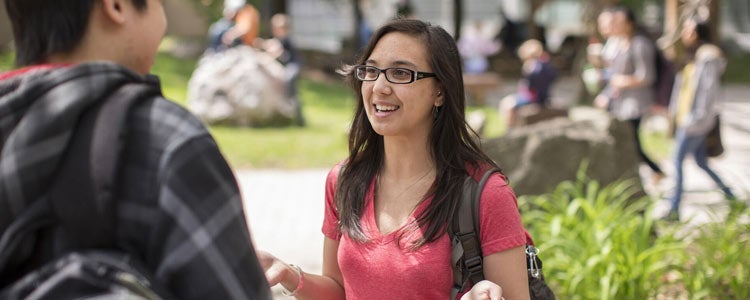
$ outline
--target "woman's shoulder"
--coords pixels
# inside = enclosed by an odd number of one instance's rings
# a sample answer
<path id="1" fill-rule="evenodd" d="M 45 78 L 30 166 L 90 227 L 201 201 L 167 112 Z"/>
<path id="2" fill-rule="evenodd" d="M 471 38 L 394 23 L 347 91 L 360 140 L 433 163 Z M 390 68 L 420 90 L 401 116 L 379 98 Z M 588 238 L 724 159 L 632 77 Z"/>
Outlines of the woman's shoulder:
<path id="1" fill-rule="evenodd" d="M 338 178 L 345 167 L 346 165 L 347 160 L 346 159 L 337 163 L 332 167 L 329 170 L 327 176 L 327 181 L 334 184 L 336 183 Z"/>
<path id="2" fill-rule="evenodd" d="M 486 184 L 491 184 L 495 185 L 501 183 L 507 186 L 507 178 L 500 168 L 494 165 L 484 162 L 486 163 L 478 163 L 475 165 L 471 164 L 467 164 L 467 170 L 468 174 L 478 182 L 489 172 L 489 177 Z"/>

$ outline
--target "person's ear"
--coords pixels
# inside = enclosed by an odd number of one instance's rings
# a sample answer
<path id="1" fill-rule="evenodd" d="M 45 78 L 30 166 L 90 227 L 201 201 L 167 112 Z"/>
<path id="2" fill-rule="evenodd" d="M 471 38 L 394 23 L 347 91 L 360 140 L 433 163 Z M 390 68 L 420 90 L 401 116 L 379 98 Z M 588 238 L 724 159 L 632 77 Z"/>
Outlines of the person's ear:
<path id="1" fill-rule="evenodd" d="M 436 99 L 434 105 L 435 106 L 439 107 L 443 105 L 444 103 L 444 94 L 442 90 L 438 89 L 435 94 Z"/>
<path id="2" fill-rule="evenodd" d="M 102 5 L 101 9 L 103 10 L 104 17 L 105 16 L 112 21 L 118 24 L 123 24 L 126 20 L 125 9 L 126 9 L 125 5 L 130 5 L 124 0 L 101 0 L 100 3 Z"/>

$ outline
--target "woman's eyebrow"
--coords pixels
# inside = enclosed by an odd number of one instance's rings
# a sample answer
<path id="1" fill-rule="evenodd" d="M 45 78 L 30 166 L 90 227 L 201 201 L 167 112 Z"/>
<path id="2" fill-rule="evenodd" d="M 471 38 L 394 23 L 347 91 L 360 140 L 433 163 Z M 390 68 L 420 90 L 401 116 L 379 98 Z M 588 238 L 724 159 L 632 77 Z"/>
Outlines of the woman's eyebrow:
<path id="1" fill-rule="evenodd" d="M 415 68 L 418 67 L 414 64 L 408 61 L 397 60 L 399 61 L 395 61 L 390 65 L 395 66 L 402 67 L 406 66 Z"/>
<path id="2" fill-rule="evenodd" d="M 393 62 L 387 67 L 410 67 L 415 68 L 418 67 L 414 64 L 408 61 L 402 60 L 398 60 Z M 372 59 L 369 59 L 365 61 L 366 66 L 367 65 L 372 65 L 377 66 L 378 64 L 376 60 Z"/>

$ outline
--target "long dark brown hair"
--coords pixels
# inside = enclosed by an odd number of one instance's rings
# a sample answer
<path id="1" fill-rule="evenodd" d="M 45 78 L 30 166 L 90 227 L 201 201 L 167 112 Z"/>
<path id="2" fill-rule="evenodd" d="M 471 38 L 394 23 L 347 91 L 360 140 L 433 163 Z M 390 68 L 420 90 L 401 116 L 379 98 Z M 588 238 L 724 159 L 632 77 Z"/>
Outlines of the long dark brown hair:
<path id="1" fill-rule="evenodd" d="M 428 207 L 416 217 L 416 226 L 424 229 L 423 238 L 411 245 L 414 249 L 437 239 L 444 233 L 458 206 L 463 182 L 468 174 L 467 167 L 479 168 L 483 165 L 497 166 L 490 158 L 481 151 L 478 135 L 465 122 L 465 97 L 460 56 L 455 41 L 443 28 L 417 20 L 397 19 L 382 26 L 374 33 L 356 64 L 363 64 L 368 59 L 379 40 L 388 33 L 397 32 L 417 38 L 424 44 L 427 51 L 428 61 L 444 94 L 444 104 L 439 109 L 428 140 L 432 157 L 436 167 L 436 178 L 423 200 L 431 195 L 435 196 Z M 356 79 L 351 71 L 351 67 L 344 67 L 343 71 L 350 86 L 355 91 L 357 103 L 349 137 L 349 157 L 339 176 L 335 197 L 335 201 L 339 216 L 339 230 L 355 241 L 366 242 L 368 238 L 362 229 L 360 221 L 365 205 L 365 196 L 372 180 L 383 166 L 384 158 L 383 137 L 374 131 L 366 115 L 361 88 L 362 82 Z"/>

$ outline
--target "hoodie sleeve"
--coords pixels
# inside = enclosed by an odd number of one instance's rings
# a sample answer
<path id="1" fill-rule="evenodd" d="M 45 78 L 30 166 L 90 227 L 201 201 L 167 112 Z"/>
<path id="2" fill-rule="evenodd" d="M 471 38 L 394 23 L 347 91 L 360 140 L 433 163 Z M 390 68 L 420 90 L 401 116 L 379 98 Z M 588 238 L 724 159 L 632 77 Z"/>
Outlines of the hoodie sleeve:
<path id="1" fill-rule="evenodd" d="M 717 47 L 710 45 L 705 45 L 700 48 L 696 54 L 697 65 L 695 77 L 699 79 L 695 89 L 695 97 L 693 106 L 687 118 L 686 132 L 690 135 L 706 134 L 714 124 L 714 117 L 719 114 L 718 103 L 721 93 L 721 78 L 723 74 L 725 66 L 725 62 L 720 51 Z"/>

